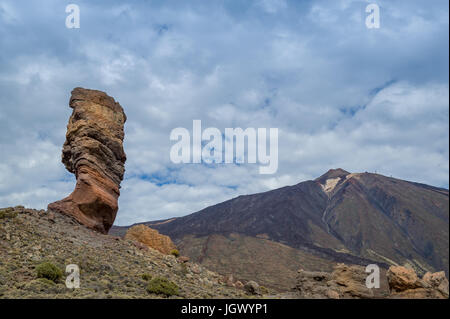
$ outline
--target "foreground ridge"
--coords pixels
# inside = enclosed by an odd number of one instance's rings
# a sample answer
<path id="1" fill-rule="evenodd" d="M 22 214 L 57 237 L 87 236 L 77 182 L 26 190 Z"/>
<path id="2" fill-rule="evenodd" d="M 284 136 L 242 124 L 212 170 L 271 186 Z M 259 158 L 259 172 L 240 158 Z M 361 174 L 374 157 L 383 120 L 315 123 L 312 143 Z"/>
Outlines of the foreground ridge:
<path id="1" fill-rule="evenodd" d="M 81 298 L 85 299 L 136 298 L 245 298 L 252 296 L 243 289 L 237 289 L 221 283 L 222 276 L 184 258 L 163 254 L 138 242 L 100 233 L 84 226 L 68 215 L 42 210 L 27 209 L 21 206 L 0 209 L 0 298 Z M 65 286 L 65 268 L 71 264 L 78 265 L 80 272 L 80 289 L 70 289 Z M 45 277 L 40 277 L 37 270 L 43 264 L 50 264 L 60 271 L 60 278 L 49 280 Z M 170 291 L 162 291 L 150 286 L 157 281 L 168 282 L 175 288 Z"/>

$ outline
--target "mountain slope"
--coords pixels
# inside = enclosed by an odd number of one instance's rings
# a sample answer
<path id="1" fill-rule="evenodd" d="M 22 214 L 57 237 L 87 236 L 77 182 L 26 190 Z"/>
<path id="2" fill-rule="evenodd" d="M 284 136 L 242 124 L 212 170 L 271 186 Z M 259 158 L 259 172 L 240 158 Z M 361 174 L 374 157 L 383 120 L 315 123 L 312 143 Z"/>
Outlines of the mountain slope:
<path id="1" fill-rule="evenodd" d="M 349 250 L 362 257 L 373 258 L 377 255 L 390 259 L 398 263 L 409 262 L 421 271 L 437 269 L 444 269 L 448 274 L 449 220 L 448 191 L 441 189 L 386 177 L 380 175 L 364 173 L 365 174 L 350 174 L 341 179 L 338 185 L 329 194 L 328 212 L 324 218 L 332 234 L 347 246 Z"/>
<path id="2" fill-rule="evenodd" d="M 338 262 L 363 265 L 376 263 L 383 267 L 393 264 L 410 264 L 419 272 L 444 270 L 448 274 L 449 221 L 448 190 L 369 173 L 352 174 L 341 169 L 327 171 L 329 172 L 314 180 L 258 194 L 243 196 L 209 207 L 190 215 L 161 222 L 149 222 L 145 224 L 171 237 L 181 248 L 182 252 L 189 255 L 197 261 L 202 261 L 200 251 L 214 251 L 209 243 L 211 236 L 215 236 L 216 245 L 224 248 L 223 255 L 233 253 L 243 257 L 245 248 L 226 244 L 234 235 L 244 244 L 247 237 L 266 242 L 264 250 L 258 254 L 260 258 L 266 258 L 267 266 L 263 263 L 253 270 L 253 275 L 274 268 L 270 257 L 278 249 L 276 245 L 269 245 L 268 241 L 285 245 L 306 254 L 298 263 L 309 265 L 310 270 L 322 270 Z M 213 269 L 223 269 L 220 264 L 233 268 L 233 262 L 223 261 L 218 255 L 213 261 L 210 255 L 203 253 L 203 257 Z M 326 260 L 330 264 L 305 262 L 307 255 Z M 292 258 L 279 260 L 295 264 Z M 279 277 L 284 278 L 282 270 Z M 223 238 L 219 243 L 216 238 Z"/>

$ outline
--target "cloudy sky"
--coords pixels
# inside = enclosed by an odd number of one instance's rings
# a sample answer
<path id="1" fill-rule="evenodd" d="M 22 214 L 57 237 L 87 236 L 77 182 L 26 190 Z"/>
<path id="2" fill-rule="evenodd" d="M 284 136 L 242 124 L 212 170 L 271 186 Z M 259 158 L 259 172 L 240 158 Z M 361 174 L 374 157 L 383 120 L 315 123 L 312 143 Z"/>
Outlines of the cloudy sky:
<path id="1" fill-rule="evenodd" d="M 375 1 L 380 7 L 381 24 L 379 29 L 367 29 L 365 23 L 367 1 L 248 0 L 130 1 L 0 0 L 0 207 L 22 204 L 28 207 L 45 208 L 48 203 L 68 196 L 75 184 L 74 176 L 67 172 L 60 160 L 67 122 L 71 112 L 68 103 L 71 89 L 78 86 L 105 91 L 123 106 L 128 117 L 124 147 L 128 157 L 116 224 L 120 225 L 184 215 L 239 195 L 264 191 L 318 177 L 330 168 L 341 167 L 352 172 L 368 171 L 448 188 L 449 182 L 449 25 L 447 0 L 419 1 Z M 173 164 L 169 159 L 171 130 L 177 127 L 192 129 L 193 119 L 201 119 L 203 127 L 216 127 L 222 131 L 227 127 L 279 128 L 279 169 L 275 175 L 259 175 L 258 165 L 216 164 Z M 76 3 L 80 9 L 80 29 L 66 29 L 66 5 Z"/>

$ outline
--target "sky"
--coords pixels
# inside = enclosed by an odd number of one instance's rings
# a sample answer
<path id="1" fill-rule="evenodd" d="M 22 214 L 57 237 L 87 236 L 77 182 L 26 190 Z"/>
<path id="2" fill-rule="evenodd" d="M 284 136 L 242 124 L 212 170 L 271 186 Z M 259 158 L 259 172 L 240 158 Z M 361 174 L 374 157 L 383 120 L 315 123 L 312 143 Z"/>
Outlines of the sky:
<path id="1" fill-rule="evenodd" d="M 380 28 L 367 29 L 365 8 L 370 1 L 338 0 L 250 0 L 122 1 L 0 0 L 0 207 L 20 205 L 40 209 L 70 194 L 75 184 L 75 177 L 65 170 L 60 158 L 70 111 L 68 105 L 71 89 L 81 87 L 104 91 L 121 104 L 127 115 L 124 146 L 127 157 L 125 178 L 122 184 L 116 225 L 122 225 L 186 215 L 236 196 L 260 192 L 316 178 L 331 168 L 342 168 L 351 172 L 376 172 L 384 175 L 449 188 L 449 4 L 447 0 L 424 1 L 420 0 L 374 1 L 380 8 Z M 271 175 L 260 175 L 258 164 L 175 164 L 170 161 L 170 133 L 174 128 L 183 127 L 191 131 L 193 119 L 201 119 L 203 127 L 230 128 L 279 128 L 278 171 Z M 72 3 L 80 7 L 80 28 L 66 28 L 66 6 Z"/>

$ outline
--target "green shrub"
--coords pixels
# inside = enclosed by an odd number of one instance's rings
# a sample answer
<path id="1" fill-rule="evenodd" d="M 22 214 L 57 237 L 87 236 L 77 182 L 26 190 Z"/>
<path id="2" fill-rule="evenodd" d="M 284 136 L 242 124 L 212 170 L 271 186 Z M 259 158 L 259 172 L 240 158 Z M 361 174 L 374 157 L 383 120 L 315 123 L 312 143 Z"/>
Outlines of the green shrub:
<path id="1" fill-rule="evenodd" d="M 152 279 L 152 275 L 150 274 L 144 273 L 146 274 L 142 274 L 142 276 L 141 276 L 143 280 L 148 281 Z"/>
<path id="2" fill-rule="evenodd" d="M 179 257 L 180 255 L 179 251 L 177 249 L 173 249 L 170 253 L 172 255 L 176 257 Z"/>
<path id="3" fill-rule="evenodd" d="M 153 279 L 149 282 L 149 283 L 147 287 L 147 292 L 151 293 L 164 295 L 167 296 L 178 295 L 179 293 L 179 287 L 174 283 L 165 278 L 158 277 Z"/>
<path id="4" fill-rule="evenodd" d="M 63 273 L 61 269 L 51 263 L 47 262 L 46 262 L 39 264 L 36 268 L 37 278 L 44 278 L 52 281 L 56 283 L 60 280 L 63 275 Z"/>
<path id="5" fill-rule="evenodd" d="M 263 286 L 260 286 L 260 290 L 262 294 L 268 294 L 269 292 L 267 288 Z"/>

